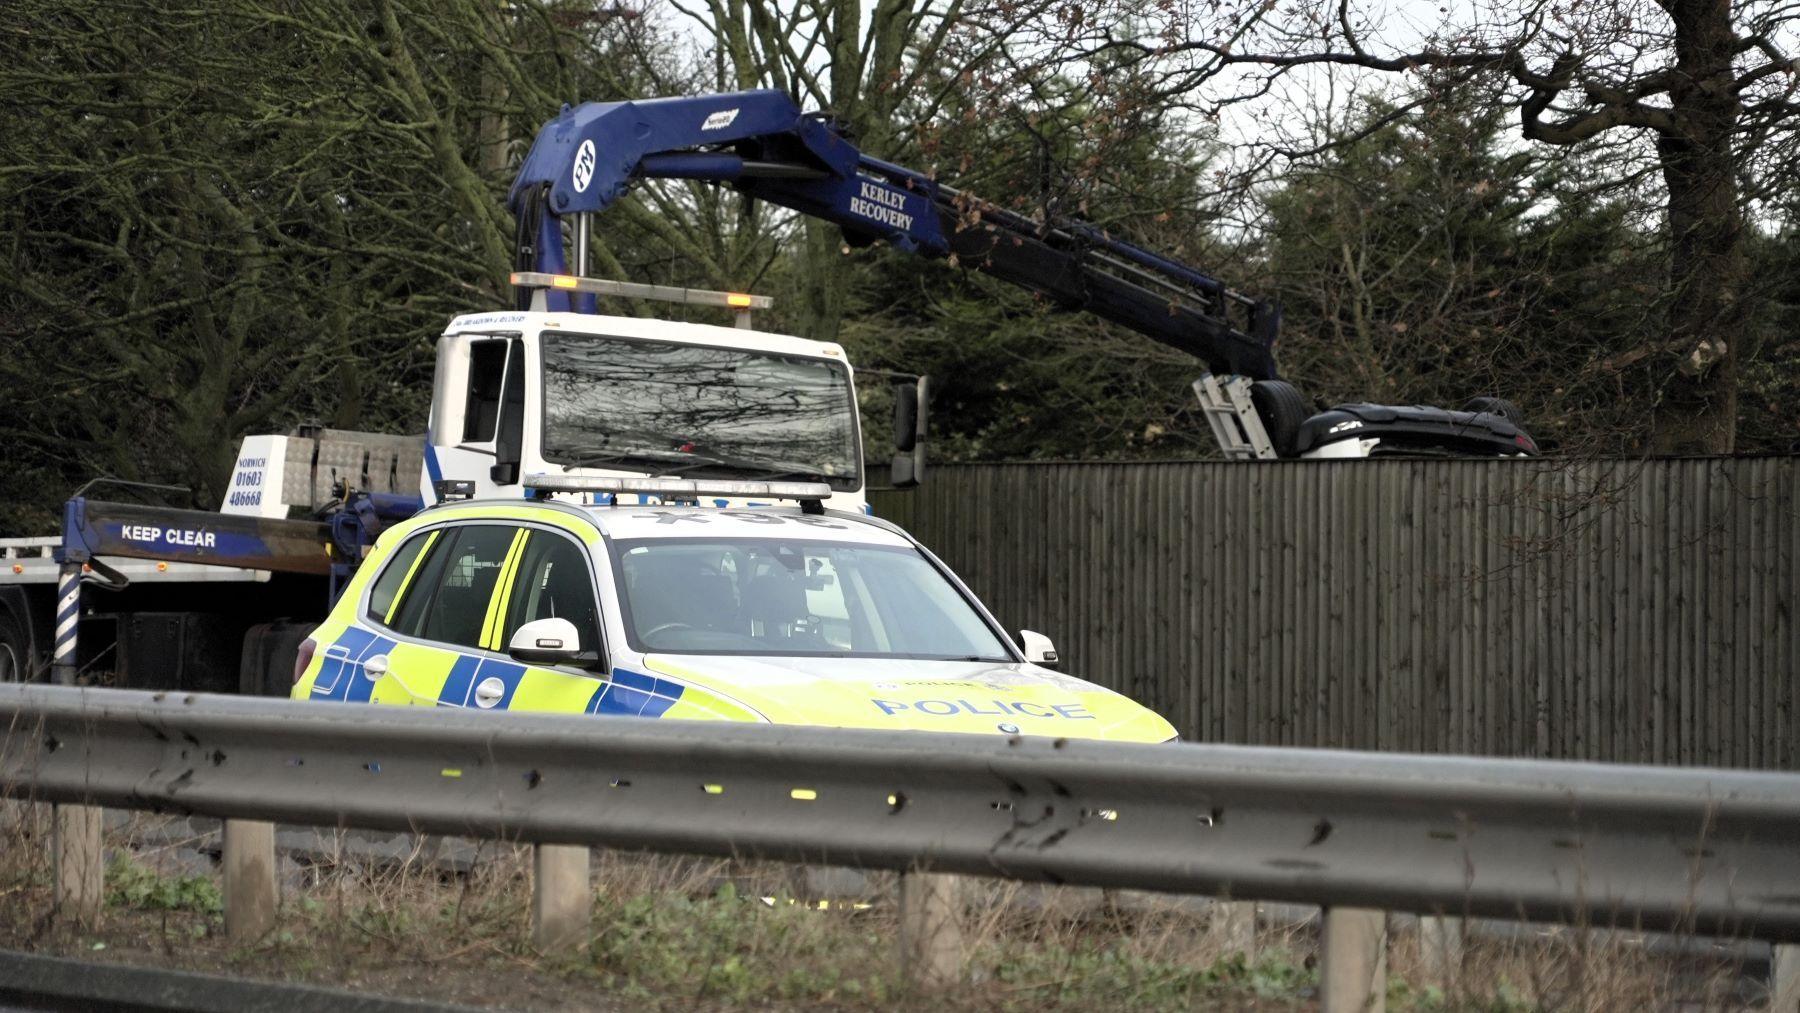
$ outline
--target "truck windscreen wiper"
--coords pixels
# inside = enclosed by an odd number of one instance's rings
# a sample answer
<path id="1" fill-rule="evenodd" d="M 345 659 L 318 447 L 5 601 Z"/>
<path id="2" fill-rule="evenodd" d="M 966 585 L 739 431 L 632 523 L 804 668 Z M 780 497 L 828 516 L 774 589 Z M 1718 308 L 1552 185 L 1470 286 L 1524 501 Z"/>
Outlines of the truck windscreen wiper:
<path id="1" fill-rule="evenodd" d="M 632 453 L 628 454 L 594 455 L 563 461 L 555 461 L 551 462 L 565 469 L 627 466 L 637 468 L 651 469 L 661 473 L 670 471 L 665 465 L 686 462 L 692 455 L 684 455 L 674 458 L 664 458 L 645 453 Z"/>
<path id="2" fill-rule="evenodd" d="M 810 470 L 804 471 L 759 471 L 754 474 L 754 480 L 763 481 L 804 481 L 827 482 L 831 479 L 822 473 Z"/>
<path id="3" fill-rule="evenodd" d="M 782 465 L 737 459 L 691 455 L 692 459 L 668 470 L 667 474 L 678 474 L 704 467 L 719 467 L 745 473 L 748 479 L 763 481 L 800 480 L 828 481 L 829 477 L 814 469 L 797 470 L 793 469 L 782 470 Z"/>

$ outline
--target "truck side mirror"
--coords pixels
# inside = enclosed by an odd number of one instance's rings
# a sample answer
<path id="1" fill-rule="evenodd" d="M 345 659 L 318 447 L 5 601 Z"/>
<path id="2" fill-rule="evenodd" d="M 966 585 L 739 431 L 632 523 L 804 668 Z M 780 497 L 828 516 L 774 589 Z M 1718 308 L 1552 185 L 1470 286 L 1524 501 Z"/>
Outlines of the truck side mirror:
<path id="1" fill-rule="evenodd" d="M 896 488 L 908 488 L 918 485 L 924 477 L 928 402 L 928 376 L 896 381 L 892 388 L 895 400 L 894 431 L 895 454 L 891 466 L 891 485 Z"/>
<path id="2" fill-rule="evenodd" d="M 1030 630 L 1020 630 L 1020 639 L 1023 653 L 1027 662 L 1045 667 L 1056 668 L 1059 661 L 1058 655 L 1051 640 L 1045 635 Z"/>

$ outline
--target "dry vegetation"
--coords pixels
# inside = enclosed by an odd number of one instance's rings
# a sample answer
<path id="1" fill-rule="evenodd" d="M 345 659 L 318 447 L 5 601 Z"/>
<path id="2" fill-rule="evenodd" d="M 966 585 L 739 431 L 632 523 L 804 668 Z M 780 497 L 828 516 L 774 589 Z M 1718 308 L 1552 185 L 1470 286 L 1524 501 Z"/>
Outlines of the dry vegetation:
<path id="1" fill-rule="evenodd" d="M 343 836 L 320 838 L 321 848 L 303 862 L 287 862 L 279 927 L 251 946 L 224 939 L 218 878 L 205 857 L 217 847 L 216 834 L 183 835 L 187 823 L 147 816 L 112 821 L 108 834 L 107 907 L 100 927 L 82 930 L 53 916 L 47 809 L 0 802 L 0 947 L 340 987 L 480 1005 L 552 1009 L 735 1008 L 1024 1009 L 1313 1008 L 1316 931 L 1305 923 L 1260 932 L 1255 960 L 1231 951 L 1207 925 L 1203 905 L 1171 898 L 971 880 L 968 885 L 967 983 L 944 998 L 911 993 L 896 977 L 892 877 L 871 874 L 849 893 L 785 866 L 596 853 L 592 943 L 576 952 L 535 953 L 527 939 L 530 865 L 526 848 L 478 844 L 472 862 L 439 862 L 417 847 L 402 857 L 374 862 L 345 857 Z M 1570 933 L 1470 940 L 1465 970 L 1453 981 L 1433 980 L 1410 933 L 1401 933 L 1390 950 L 1389 1008 L 1404 1010 L 1608 1010 L 1732 1008 L 1741 969 L 1725 959 L 1674 960 L 1645 953 L 1621 935 Z M 820 887 L 833 895 L 824 907 L 792 898 L 817 896 Z"/>

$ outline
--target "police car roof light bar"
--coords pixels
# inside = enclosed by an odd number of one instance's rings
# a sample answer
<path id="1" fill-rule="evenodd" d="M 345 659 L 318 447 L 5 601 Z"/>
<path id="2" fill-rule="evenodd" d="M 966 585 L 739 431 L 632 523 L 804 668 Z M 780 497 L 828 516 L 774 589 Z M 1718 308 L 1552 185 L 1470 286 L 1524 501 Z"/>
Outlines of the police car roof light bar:
<path id="1" fill-rule="evenodd" d="M 705 480 L 641 477 L 620 477 L 539 474 L 526 477 L 522 485 L 534 493 L 576 492 L 653 495 L 666 498 L 695 499 L 704 496 L 809 501 L 821 501 L 832 494 L 830 486 L 824 483 Z"/>

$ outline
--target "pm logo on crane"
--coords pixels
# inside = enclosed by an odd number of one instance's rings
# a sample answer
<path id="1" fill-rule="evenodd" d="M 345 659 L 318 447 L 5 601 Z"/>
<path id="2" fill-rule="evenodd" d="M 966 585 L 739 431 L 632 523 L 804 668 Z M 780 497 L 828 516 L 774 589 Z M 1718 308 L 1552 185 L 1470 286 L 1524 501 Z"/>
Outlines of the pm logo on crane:
<path id="1" fill-rule="evenodd" d="M 573 164 L 572 181 L 576 192 L 585 192 L 591 182 L 596 163 L 596 150 L 592 139 L 583 140 Z"/>

